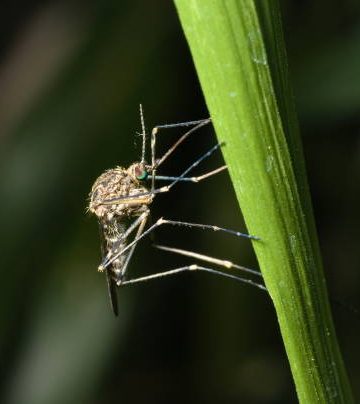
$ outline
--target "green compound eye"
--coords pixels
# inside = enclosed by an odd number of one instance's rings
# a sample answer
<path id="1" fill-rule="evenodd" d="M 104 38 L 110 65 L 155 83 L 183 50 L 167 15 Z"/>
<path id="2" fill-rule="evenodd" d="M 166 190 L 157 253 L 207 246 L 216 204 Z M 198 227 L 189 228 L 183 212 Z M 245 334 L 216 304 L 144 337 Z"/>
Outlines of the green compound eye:
<path id="1" fill-rule="evenodd" d="M 142 181 L 147 179 L 148 175 L 149 175 L 147 171 L 145 170 L 143 170 L 140 174 L 136 176 L 137 179 Z"/>

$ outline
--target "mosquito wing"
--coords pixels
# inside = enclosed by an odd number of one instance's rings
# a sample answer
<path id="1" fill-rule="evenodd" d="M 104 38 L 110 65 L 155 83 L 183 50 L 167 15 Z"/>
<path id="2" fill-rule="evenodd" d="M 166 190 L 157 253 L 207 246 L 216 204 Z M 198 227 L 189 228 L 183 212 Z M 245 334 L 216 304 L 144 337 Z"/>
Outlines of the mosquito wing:
<path id="1" fill-rule="evenodd" d="M 118 317 L 118 307 L 117 292 L 117 288 L 116 284 L 108 270 L 106 270 L 106 274 L 108 289 L 109 296 L 111 304 L 112 309 L 116 317 L 117 315 Z"/>
<path id="2" fill-rule="evenodd" d="M 112 276 L 112 265 L 109 265 L 105 270 L 106 274 L 108 290 L 111 306 L 115 316 L 118 316 L 118 307 L 117 290 L 117 286 Z M 102 260 L 104 259 L 107 253 L 107 244 L 103 227 L 103 225 L 99 221 L 100 234 L 101 246 L 101 250 Z"/>

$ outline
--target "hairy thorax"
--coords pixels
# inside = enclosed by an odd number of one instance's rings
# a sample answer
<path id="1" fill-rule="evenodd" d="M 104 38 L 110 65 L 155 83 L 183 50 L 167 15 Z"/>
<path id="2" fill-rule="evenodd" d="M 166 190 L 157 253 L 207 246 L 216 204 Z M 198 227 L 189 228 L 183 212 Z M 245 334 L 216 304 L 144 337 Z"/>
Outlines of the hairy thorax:
<path id="1" fill-rule="evenodd" d="M 149 191 L 143 184 L 144 181 L 138 179 L 139 173 L 144 169 L 144 165 L 140 163 L 134 163 L 128 168 L 118 167 L 106 171 L 98 177 L 93 185 L 89 196 L 90 200 L 88 210 L 93 213 L 101 220 L 110 221 L 114 218 L 130 217 L 139 215 L 148 209 L 148 205 L 152 202 L 154 196 Z"/>

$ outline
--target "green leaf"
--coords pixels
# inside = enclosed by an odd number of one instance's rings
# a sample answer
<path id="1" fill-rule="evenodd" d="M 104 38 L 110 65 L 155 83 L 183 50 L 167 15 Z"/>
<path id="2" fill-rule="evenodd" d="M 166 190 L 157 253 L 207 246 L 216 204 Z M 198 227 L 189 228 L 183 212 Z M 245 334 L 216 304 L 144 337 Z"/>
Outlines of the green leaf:
<path id="1" fill-rule="evenodd" d="M 260 237 L 261 241 L 254 241 L 255 251 L 269 292 L 274 304 L 300 402 L 305 403 L 352 403 L 352 396 L 336 338 L 330 310 L 309 195 L 297 122 L 288 77 L 285 51 L 277 2 L 226 0 L 175 0 L 175 2 L 219 141 L 225 141 L 223 152 L 244 217 L 250 233 Z"/>

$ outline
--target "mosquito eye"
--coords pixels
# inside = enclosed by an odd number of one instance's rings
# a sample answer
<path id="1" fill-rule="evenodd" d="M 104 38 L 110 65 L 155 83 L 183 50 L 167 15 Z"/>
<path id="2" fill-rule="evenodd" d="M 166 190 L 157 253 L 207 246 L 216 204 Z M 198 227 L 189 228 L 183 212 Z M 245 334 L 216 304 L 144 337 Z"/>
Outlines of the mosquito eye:
<path id="1" fill-rule="evenodd" d="M 148 175 L 148 172 L 145 170 L 142 171 L 136 175 L 136 177 L 137 179 L 142 181 L 147 179 Z"/>

